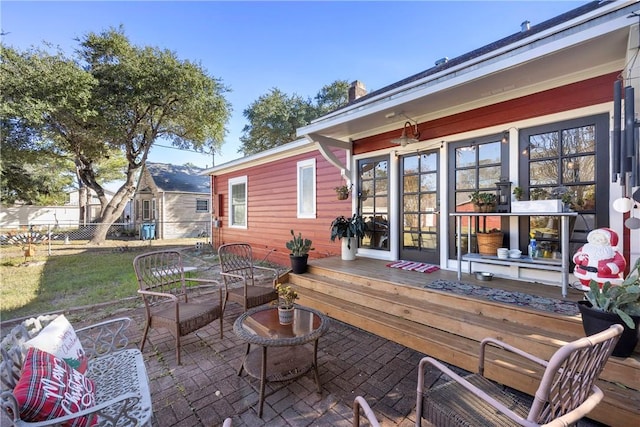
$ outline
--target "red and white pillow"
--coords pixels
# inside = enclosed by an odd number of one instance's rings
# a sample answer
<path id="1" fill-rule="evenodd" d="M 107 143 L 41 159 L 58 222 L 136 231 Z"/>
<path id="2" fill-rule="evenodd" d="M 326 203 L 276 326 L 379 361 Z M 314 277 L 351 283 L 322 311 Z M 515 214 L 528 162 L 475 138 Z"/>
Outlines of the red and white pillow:
<path id="1" fill-rule="evenodd" d="M 21 376 L 13 392 L 19 404 L 21 417 L 24 421 L 43 421 L 63 416 L 70 415 L 95 406 L 95 383 L 76 370 L 71 368 L 64 360 L 33 347 L 28 349 L 22 370 Z M 80 417 L 63 424 L 63 426 L 74 427 L 80 427 L 91 426 L 97 422 L 96 416 Z"/>
<path id="2" fill-rule="evenodd" d="M 40 331 L 36 336 L 25 343 L 25 348 L 34 347 L 51 354 L 63 360 L 73 368 L 82 373 L 86 372 L 88 365 L 88 359 L 85 354 L 84 350 L 72 326 L 64 315 L 60 315 Z"/>

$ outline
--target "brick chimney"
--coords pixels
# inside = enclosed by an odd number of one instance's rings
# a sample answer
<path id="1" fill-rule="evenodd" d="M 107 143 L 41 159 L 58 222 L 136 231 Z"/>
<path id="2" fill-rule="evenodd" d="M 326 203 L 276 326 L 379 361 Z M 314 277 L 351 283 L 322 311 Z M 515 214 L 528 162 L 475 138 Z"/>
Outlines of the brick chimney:
<path id="1" fill-rule="evenodd" d="M 367 91 L 364 84 L 362 82 L 355 80 L 357 81 L 352 82 L 349 88 L 348 94 L 348 98 L 349 102 L 351 102 L 367 94 Z"/>

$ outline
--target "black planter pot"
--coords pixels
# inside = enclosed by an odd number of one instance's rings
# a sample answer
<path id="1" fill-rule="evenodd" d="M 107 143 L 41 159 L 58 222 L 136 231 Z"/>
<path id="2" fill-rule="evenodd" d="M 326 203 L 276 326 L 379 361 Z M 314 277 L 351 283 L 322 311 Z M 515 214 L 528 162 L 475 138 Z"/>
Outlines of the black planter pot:
<path id="1" fill-rule="evenodd" d="M 638 338 L 640 329 L 640 316 L 631 316 L 635 323 L 635 329 L 630 329 L 617 314 L 603 311 L 592 308 L 591 302 L 585 301 L 578 301 L 578 307 L 582 316 L 583 327 L 586 335 L 591 335 L 607 329 L 612 325 L 617 323 L 623 325 L 624 330 L 619 340 L 612 353 L 613 356 L 620 357 L 629 357 L 633 352 L 638 342 Z"/>
<path id="2" fill-rule="evenodd" d="M 307 268 L 308 254 L 304 254 L 306 255 L 298 256 L 290 255 L 291 265 L 293 273 L 298 274 L 302 274 L 306 272 Z"/>

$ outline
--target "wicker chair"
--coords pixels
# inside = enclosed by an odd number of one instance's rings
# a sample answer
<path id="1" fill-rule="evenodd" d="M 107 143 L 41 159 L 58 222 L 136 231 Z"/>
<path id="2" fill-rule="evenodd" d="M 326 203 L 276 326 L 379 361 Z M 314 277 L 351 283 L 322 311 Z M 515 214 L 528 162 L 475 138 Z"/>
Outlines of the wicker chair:
<path id="1" fill-rule="evenodd" d="M 181 255 L 179 251 L 167 250 L 141 254 L 134 259 L 133 263 L 139 285 L 138 293 L 142 296 L 145 305 L 146 315 L 146 323 L 141 344 L 141 351 L 143 351 L 149 328 L 167 328 L 175 338 L 177 363 L 181 365 L 181 349 L 180 338 L 207 325 L 218 318 L 220 322 L 220 337 L 223 338 L 222 307 L 222 289 L 220 283 L 215 280 L 192 278 L 185 279 L 185 274 Z M 197 288 L 185 286 L 187 281 L 203 284 L 196 289 L 208 287 L 218 288 L 219 296 L 200 303 L 189 302 L 189 293 Z"/>
<path id="2" fill-rule="evenodd" d="M 420 427 L 422 417 L 437 426 L 509 426 L 513 425 L 532 426 L 568 426 L 587 415 L 603 398 L 603 393 L 595 384 L 624 328 L 620 325 L 614 325 L 604 331 L 566 344 L 557 350 L 548 362 L 490 337 L 482 341 L 479 359 L 479 373 L 461 377 L 433 358 L 425 357 L 419 362 L 416 413 L 416 426 Z M 521 356 L 545 369 L 534 398 L 509 390 L 483 377 L 485 346 L 490 344 Z M 425 365 L 432 365 L 452 379 L 449 382 L 424 390 Z"/>
<path id="3" fill-rule="evenodd" d="M 223 245 L 219 247 L 218 252 L 221 270 L 221 275 L 224 281 L 226 292 L 223 307 L 223 311 L 228 300 L 241 304 L 246 312 L 250 308 L 264 304 L 279 299 L 274 286 L 278 277 L 278 273 L 275 269 L 258 266 L 254 264 L 251 245 L 243 243 L 232 243 Z M 263 271 L 268 273 L 269 286 L 262 286 L 258 284 L 257 271 Z"/>

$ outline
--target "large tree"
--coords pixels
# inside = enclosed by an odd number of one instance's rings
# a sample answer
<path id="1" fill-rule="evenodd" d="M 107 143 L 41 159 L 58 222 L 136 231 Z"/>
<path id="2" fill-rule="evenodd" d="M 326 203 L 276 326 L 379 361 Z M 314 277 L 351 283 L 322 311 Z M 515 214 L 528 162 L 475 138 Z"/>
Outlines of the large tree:
<path id="1" fill-rule="evenodd" d="M 29 141 L 49 141 L 55 151 L 72 157 L 79 182 L 96 193 L 102 204 L 100 224 L 90 243 L 98 244 L 103 242 L 110 224 L 118 218 L 135 191 L 135 180 L 140 169 L 145 163 L 150 149 L 157 139 L 169 140 L 176 147 L 207 151 L 218 151 L 225 135 L 225 126 L 231 109 L 223 94 L 228 90 L 217 78 L 210 77 L 200 64 L 178 59 L 173 52 L 152 47 L 138 47 L 131 44 L 121 28 L 98 33 L 88 33 L 81 41 L 74 60 L 59 54 L 52 55 L 42 50 L 32 50 L 22 53 L 3 48 L 0 69 L 4 76 L 0 88 L 3 98 L 12 107 L 2 111 L 2 122 L 19 123 L 37 137 Z M 110 201 L 106 200 L 100 177 L 101 168 L 114 152 L 122 153 L 127 162 L 123 172 L 124 182 Z"/>
<path id="2" fill-rule="evenodd" d="M 267 94 L 261 96 L 242 112 L 249 122 L 243 129 L 243 134 L 240 138 L 241 145 L 238 151 L 246 155 L 253 154 L 288 143 L 296 139 L 296 128 L 309 124 L 312 120 L 340 107 L 345 105 L 348 101 L 348 91 L 349 85 L 346 80 L 337 80 L 321 89 L 314 99 L 304 98 L 296 94 L 288 95 L 276 88 L 271 89 Z"/>

